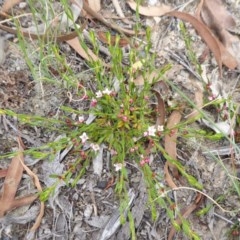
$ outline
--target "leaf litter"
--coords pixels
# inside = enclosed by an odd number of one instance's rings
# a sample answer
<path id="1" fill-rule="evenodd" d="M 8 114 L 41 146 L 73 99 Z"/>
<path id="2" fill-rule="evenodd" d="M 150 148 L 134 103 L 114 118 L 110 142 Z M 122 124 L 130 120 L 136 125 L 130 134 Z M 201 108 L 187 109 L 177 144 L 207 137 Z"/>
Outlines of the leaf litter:
<path id="1" fill-rule="evenodd" d="M 171 11 L 172 8 L 168 6 L 148 7 L 139 6 L 139 13 L 149 17 L 166 15 L 176 17 L 185 21 L 190 22 L 197 32 L 204 40 L 216 58 L 219 70 L 219 77 L 222 77 L 222 63 L 232 70 L 237 66 L 236 63 L 239 59 L 234 59 L 235 55 L 230 55 L 239 48 L 231 49 L 235 46 L 238 46 L 239 39 L 227 31 L 234 26 L 230 13 L 227 15 L 219 1 L 204 1 L 202 10 L 200 10 L 203 23 L 198 19 L 187 13 L 175 11 Z M 165 150 L 168 155 L 175 160 L 177 160 L 177 148 L 178 142 L 176 125 L 181 121 L 181 113 L 175 109 L 168 117 L 165 112 L 158 111 L 160 117 L 157 121 L 160 125 L 166 121 L 166 125 L 170 132 L 165 137 Z M 12 168 L 2 175 L 6 175 L 5 179 L 14 178 L 15 182 L 14 186 L 11 188 L 7 180 L 1 199 L 4 203 L 2 206 L 2 215 L 13 207 L 18 207 L 18 205 L 22 205 L 24 201 L 19 203 L 13 203 L 17 188 L 17 186 L 22 176 L 23 168 L 21 164 L 16 165 L 17 157 L 12 159 L 12 164 L 18 166 L 15 170 L 20 170 L 14 172 Z M 116 25 L 110 23 L 96 12 L 100 11 L 99 2 L 95 2 L 98 6 L 95 9 L 95 5 L 87 5 L 84 1 L 83 5 L 83 9 L 90 15 L 98 20 L 106 26 L 129 35 L 133 34 L 133 31 L 129 30 L 123 30 L 123 28 L 116 27 Z M 166 175 L 165 182 L 172 188 L 177 188 L 177 184 L 182 183 L 179 179 L 179 173 L 175 165 L 168 161 L 166 161 L 164 169 Z M 182 210 L 182 216 L 186 218 L 189 217 L 190 213 L 196 209 L 201 201 L 201 195 L 197 195 L 192 204 Z M 74 39 L 68 40 L 75 51 L 87 61 L 90 54 L 86 54 L 86 48 L 79 48 L 79 42 L 75 37 L 76 41 L 70 42 Z M 203 107 L 202 98 L 202 92 L 199 96 L 195 95 L 196 101 L 198 108 Z M 158 97 L 158 106 L 161 110 L 165 108 L 165 103 L 162 97 Z M 134 10 L 137 10 L 135 1 L 127 1 L 128 5 Z M 172 228 L 169 232 L 168 239 L 172 239 L 176 231 Z M 226 18 L 231 20 L 229 24 L 228 21 L 222 21 L 224 14 L 226 14 Z M 218 7 L 220 5 L 220 11 L 212 11 L 213 9 Z M 100 174 L 103 170 L 96 169 L 94 170 Z M 39 227 L 40 221 L 38 218 L 38 223 L 34 231 Z M 211 19 L 215 19 L 211 22 L 208 21 L 206 15 Z M 113 235 L 119 226 L 108 236 Z M 141 80 L 139 85 L 143 84 L 145 80 Z M 39 185 L 37 190 L 41 191 L 41 187 Z M 28 169 L 25 166 L 25 170 L 30 173 Z M 216 18 L 212 13 L 217 13 Z M 8 198 L 12 200 L 9 203 L 7 200 Z M 178 218 L 177 220 L 180 225 L 181 223 Z M 78 9 L 78 14 L 80 14 L 80 9 Z M 215 34 L 217 35 L 213 36 L 213 29 Z M 170 168 L 171 173 L 167 172 Z M 222 171 L 221 174 L 225 174 Z M 202 168 L 203 173 L 205 173 Z M 59 204 L 64 207 L 64 205 Z"/>

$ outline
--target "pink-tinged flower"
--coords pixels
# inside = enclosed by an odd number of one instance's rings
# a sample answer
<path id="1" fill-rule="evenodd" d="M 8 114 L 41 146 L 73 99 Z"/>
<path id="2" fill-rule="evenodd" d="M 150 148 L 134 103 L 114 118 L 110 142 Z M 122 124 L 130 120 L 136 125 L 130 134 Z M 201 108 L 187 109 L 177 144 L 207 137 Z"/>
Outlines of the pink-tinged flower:
<path id="1" fill-rule="evenodd" d="M 98 103 L 96 99 L 92 99 L 90 105 L 90 107 L 95 107 L 97 104 Z"/>
<path id="2" fill-rule="evenodd" d="M 130 152 L 132 153 L 135 152 L 135 148 L 130 148 Z"/>
<path id="3" fill-rule="evenodd" d="M 107 88 L 101 92 L 104 94 L 109 95 L 113 92 Z"/>
<path id="4" fill-rule="evenodd" d="M 147 102 L 149 100 L 149 96 L 144 96 L 144 98 Z"/>
<path id="5" fill-rule="evenodd" d="M 99 91 L 97 91 L 96 94 L 96 98 L 101 98 L 103 96 L 103 92 Z"/>
<path id="6" fill-rule="evenodd" d="M 150 158 L 148 157 L 147 157 L 144 159 L 145 163 L 149 163 L 150 162 Z"/>
<path id="7" fill-rule="evenodd" d="M 214 100 L 215 99 L 211 96 L 209 96 L 208 99 L 210 101 Z"/>
<path id="8" fill-rule="evenodd" d="M 123 121 L 123 122 L 127 122 L 128 121 L 128 117 L 124 115 L 122 115 L 121 118 Z"/>
<path id="9" fill-rule="evenodd" d="M 146 130 L 143 134 L 144 137 L 148 136 L 148 132 Z"/>
<path id="10" fill-rule="evenodd" d="M 119 171 L 124 167 L 126 166 L 126 163 L 116 163 L 115 165 L 114 163 L 115 171 Z"/>
<path id="11" fill-rule="evenodd" d="M 140 166 L 144 166 L 145 164 L 145 160 L 143 158 L 140 162 Z"/>
<path id="12" fill-rule="evenodd" d="M 84 116 L 79 116 L 78 118 L 78 122 L 81 123 L 85 122 L 84 121 Z"/>
<path id="13" fill-rule="evenodd" d="M 82 144 L 84 144 L 89 138 L 85 132 L 83 132 L 83 133 L 80 137 L 82 141 Z"/>
<path id="14" fill-rule="evenodd" d="M 156 134 L 156 127 L 155 126 L 152 126 L 148 127 L 148 135 L 151 136 L 155 136 Z"/>
<path id="15" fill-rule="evenodd" d="M 100 150 L 100 146 L 97 144 L 93 144 L 93 143 L 90 145 L 92 149 L 96 152 Z"/>
<path id="16" fill-rule="evenodd" d="M 113 149 L 111 149 L 110 152 L 112 156 L 116 156 L 117 155 L 117 151 Z"/>

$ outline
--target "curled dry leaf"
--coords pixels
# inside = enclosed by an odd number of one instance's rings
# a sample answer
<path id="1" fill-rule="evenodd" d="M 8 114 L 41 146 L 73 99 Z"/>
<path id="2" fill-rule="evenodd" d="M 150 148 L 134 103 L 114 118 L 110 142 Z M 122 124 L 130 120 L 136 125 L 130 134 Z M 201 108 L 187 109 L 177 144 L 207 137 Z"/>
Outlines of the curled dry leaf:
<path id="1" fill-rule="evenodd" d="M 159 76 L 159 72 L 158 71 L 154 71 L 145 75 L 147 76 L 144 78 L 142 74 L 138 76 L 138 77 L 133 80 L 130 80 L 134 82 L 136 86 L 142 86 L 144 85 L 144 81 L 146 80 L 150 83 L 152 83 L 154 80 L 155 79 Z M 139 61 L 135 63 L 132 66 L 132 71 L 135 72 L 137 71 L 135 70 L 138 70 L 142 68 L 142 61 Z"/>
<path id="2" fill-rule="evenodd" d="M 116 45 L 117 41 L 116 43 L 116 37 L 114 36 L 110 36 L 110 44 L 106 36 L 106 32 L 101 31 L 100 30 L 97 34 L 100 41 L 101 41 L 106 44 L 115 45 Z M 118 42 L 119 46 L 122 47 L 126 46 L 130 43 L 129 42 L 126 38 L 120 38 Z"/>
<path id="3" fill-rule="evenodd" d="M 177 154 L 177 134 L 178 130 L 175 128 L 178 123 L 179 123 L 181 119 L 181 115 L 179 111 L 175 110 L 176 111 L 173 111 L 168 120 L 167 127 L 170 131 L 170 133 L 166 134 L 165 137 L 165 150 L 169 157 L 172 159 L 176 160 Z M 177 167 L 173 164 L 169 162 L 169 164 L 168 162 L 171 172 L 172 170 L 173 175 L 175 178 L 179 178 L 179 175 Z"/>
<path id="4" fill-rule="evenodd" d="M 128 4 L 132 10 L 137 11 L 142 15 L 146 16 L 155 17 L 163 16 L 163 15 L 172 10 L 172 8 L 170 6 L 162 4 L 161 6 L 152 6 L 146 7 L 138 5 L 140 6 L 138 6 L 136 2 L 132 0 L 127 1 Z"/>
<path id="5" fill-rule="evenodd" d="M 176 188 L 177 188 L 177 187 L 172 178 L 169 172 L 169 168 L 170 166 L 168 161 L 167 161 L 164 166 L 164 174 L 165 180 L 169 187 L 173 189 Z"/>
<path id="6" fill-rule="evenodd" d="M 23 146 L 22 145 L 20 138 L 18 141 L 19 145 L 19 151 L 15 157 L 12 160 L 7 172 L 3 186 L 2 197 L 1 195 L 0 204 L 0 217 L 3 217 L 7 211 L 9 211 L 15 208 L 30 204 L 38 197 L 35 195 L 31 195 L 24 197 L 15 199 L 17 190 L 22 177 L 24 166 Z"/>
<path id="7" fill-rule="evenodd" d="M 168 86 L 167 85 L 164 81 L 161 80 L 154 84 L 153 89 L 153 90 L 155 93 L 157 100 L 157 107 L 156 111 L 157 113 L 156 126 L 163 126 L 165 123 L 165 119 L 166 115 L 164 99 L 167 97 L 169 90 Z"/>
<path id="8" fill-rule="evenodd" d="M 201 8 L 200 14 L 203 21 L 207 26 L 213 30 L 213 32 L 217 38 L 220 49 L 222 56 L 222 60 L 223 64 L 227 66 L 228 68 L 233 69 L 240 65 L 240 54 L 235 54 L 240 52 L 240 42 L 238 38 L 227 31 L 235 28 L 236 24 L 234 19 L 231 15 L 226 9 L 220 0 L 209 0 L 207 1 L 202 1 L 200 4 L 199 9 Z M 200 7 L 202 3 L 202 8 Z"/>
<path id="9" fill-rule="evenodd" d="M 149 7 L 137 6 L 137 5 L 134 1 L 130 0 L 127 3 L 132 9 L 136 11 L 138 9 L 139 13 L 146 16 L 159 16 L 166 15 L 176 17 L 184 21 L 188 22 L 196 29 L 198 33 L 208 46 L 213 53 L 219 67 L 220 76 L 222 76 L 222 60 L 220 48 L 216 39 L 212 34 L 209 28 L 206 26 L 196 18 L 191 15 L 187 13 L 176 11 L 171 11 L 171 8 L 167 6 L 162 9 L 158 7 Z"/>
<path id="10" fill-rule="evenodd" d="M 100 60 L 86 45 L 85 49 L 82 47 L 80 41 L 78 37 L 76 37 L 72 39 L 66 41 L 81 57 L 88 61 L 98 61 L 102 62 L 101 58 Z M 107 66 L 104 62 L 103 65 Z"/>
<path id="11" fill-rule="evenodd" d="M 13 157 L 13 158 L 8 169 L 3 185 L 3 190 L 2 195 L 0 201 L 0 217 L 3 217 L 6 212 L 12 209 L 12 207 L 19 184 L 22 177 L 23 171 L 23 167 L 21 163 L 21 159 L 23 162 L 23 150 L 21 146 L 19 146 L 19 151 L 15 157 Z"/>
<path id="12" fill-rule="evenodd" d="M 220 49 L 218 43 L 216 39 L 212 34 L 210 30 L 210 29 L 197 19 L 191 15 L 190 14 L 176 11 L 173 11 L 168 13 L 165 15 L 176 17 L 184 21 L 188 22 L 196 29 L 198 33 L 205 42 L 209 48 L 213 53 L 219 67 L 219 71 L 221 77 L 222 75 L 222 58 Z"/>
<path id="13" fill-rule="evenodd" d="M 101 1 L 99 0 L 93 0 L 95 1 L 89 0 L 88 3 L 89 7 L 96 12 L 100 11 L 101 9 Z"/>
<path id="14" fill-rule="evenodd" d="M 204 0 L 203 3 L 201 12 L 201 16 L 204 22 L 211 28 L 221 28 L 230 29 L 235 27 L 236 26 L 236 22 L 235 21 L 231 15 L 226 9 L 222 3 L 222 1 L 220 0 Z"/>

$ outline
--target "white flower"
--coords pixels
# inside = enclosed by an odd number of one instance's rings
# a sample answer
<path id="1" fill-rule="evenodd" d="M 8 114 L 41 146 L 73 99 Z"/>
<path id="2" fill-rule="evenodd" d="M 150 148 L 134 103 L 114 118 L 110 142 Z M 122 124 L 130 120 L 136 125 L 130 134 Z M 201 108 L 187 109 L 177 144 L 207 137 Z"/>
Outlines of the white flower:
<path id="1" fill-rule="evenodd" d="M 96 94 L 96 98 L 101 98 L 103 95 L 101 91 L 97 91 Z"/>
<path id="2" fill-rule="evenodd" d="M 119 171 L 124 167 L 126 166 L 126 163 L 121 164 L 123 163 L 116 163 L 115 165 L 114 163 L 115 171 Z"/>
<path id="3" fill-rule="evenodd" d="M 162 125 L 158 125 L 157 127 L 157 131 L 160 132 L 164 131 L 164 126 Z"/>
<path id="4" fill-rule="evenodd" d="M 84 122 L 84 116 L 79 116 L 78 119 L 79 122 L 82 123 Z"/>
<path id="5" fill-rule="evenodd" d="M 83 132 L 83 133 L 80 137 L 82 141 L 83 145 L 89 138 L 85 132 Z"/>
<path id="6" fill-rule="evenodd" d="M 100 150 L 100 146 L 97 144 L 93 144 L 93 143 L 90 145 L 92 149 L 96 152 Z"/>
<path id="7" fill-rule="evenodd" d="M 109 95 L 113 92 L 107 88 L 101 92 L 104 94 Z"/>
<path id="8" fill-rule="evenodd" d="M 155 126 L 152 126 L 148 127 L 148 135 L 151 136 L 155 136 L 156 131 L 156 127 Z"/>

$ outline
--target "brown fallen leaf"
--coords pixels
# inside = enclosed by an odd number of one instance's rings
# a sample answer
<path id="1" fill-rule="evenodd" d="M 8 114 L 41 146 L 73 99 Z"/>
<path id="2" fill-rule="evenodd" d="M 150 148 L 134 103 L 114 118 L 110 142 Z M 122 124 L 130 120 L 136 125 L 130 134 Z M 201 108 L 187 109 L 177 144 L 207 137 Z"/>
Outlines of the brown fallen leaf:
<path id="1" fill-rule="evenodd" d="M 171 189 L 177 188 L 177 187 L 172 178 L 172 177 L 169 172 L 169 168 L 170 166 L 168 161 L 167 160 L 164 166 L 164 177 L 166 182 L 170 188 L 173 188 Z"/>
<path id="2" fill-rule="evenodd" d="M 66 41 L 66 43 L 67 43 L 83 58 L 88 61 L 98 61 L 102 62 L 103 65 L 106 66 L 108 65 L 104 63 L 103 63 L 101 59 L 100 59 L 91 51 L 92 50 L 86 47 L 88 46 L 85 46 L 85 49 L 82 47 L 80 41 L 78 37 L 76 37 L 74 38 Z"/>
<path id="3" fill-rule="evenodd" d="M 203 3 L 201 11 L 201 16 L 206 25 L 210 27 L 211 28 L 219 28 L 229 29 L 234 28 L 236 25 L 236 23 L 234 19 L 231 14 L 227 11 L 223 4 L 221 0 L 204 0 Z"/>
<path id="4" fill-rule="evenodd" d="M 209 48 L 212 52 L 216 60 L 219 67 L 219 72 L 221 77 L 222 75 L 222 58 L 220 48 L 216 39 L 212 34 L 209 28 L 206 26 L 196 18 L 190 14 L 176 11 L 173 11 L 168 13 L 165 15 L 176 17 L 184 21 L 188 22 L 196 29 L 198 33 L 205 42 Z"/>
<path id="5" fill-rule="evenodd" d="M 23 1 L 21 0 L 5 0 L 1 10 L 3 12 L 7 12 L 13 7 L 17 4 Z"/>
<path id="6" fill-rule="evenodd" d="M 130 79 L 132 81 L 133 81 L 136 86 L 143 86 L 144 84 L 145 79 L 148 83 L 152 83 L 154 79 L 155 79 L 159 76 L 159 72 L 157 71 L 153 71 L 153 72 L 146 74 L 146 79 L 142 74 L 136 77 L 134 80 Z M 137 71 L 135 70 L 138 70 L 142 68 L 142 63 L 143 62 L 139 61 L 135 63 L 134 63 L 132 67 L 132 71 L 135 72 Z"/>
<path id="7" fill-rule="evenodd" d="M 0 178 L 2 178 L 6 176 L 7 174 L 8 169 L 1 169 L 0 172 Z"/>
<path id="8" fill-rule="evenodd" d="M 99 0 L 93 0 L 95 1 L 89 0 L 88 3 L 89 7 L 95 11 L 95 12 L 99 12 L 101 9 L 101 1 Z"/>
<path id="9" fill-rule="evenodd" d="M 39 180 L 36 174 L 33 173 L 24 163 L 25 162 L 21 162 L 23 166 L 24 169 L 31 178 L 32 176 L 32 178 L 37 189 L 39 193 L 42 192 L 42 188 Z M 40 205 L 40 211 L 36 220 L 35 221 L 34 225 L 32 226 L 30 230 L 31 232 L 35 232 L 39 227 L 41 223 L 44 213 L 44 202 L 41 202 Z"/>
<path id="10" fill-rule="evenodd" d="M 216 39 L 212 34 L 209 28 L 196 18 L 193 16 L 187 13 L 176 11 L 171 11 L 171 8 L 167 6 L 166 9 L 164 6 L 163 10 L 159 10 L 159 8 L 153 7 L 154 8 L 150 7 L 137 6 L 134 0 L 130 0 L 127 2 L 131 8 L 135 11 L 137 10 L 137 7 L 140 14 L 147 16 L 159 16 L 166 15 L 176 17 L 184 21 L 188 22 L 196 29 L 198 33 L 213 53 L 219 67 L 219 72 L 221 77 L 222 75 L 222 59 L 221 52 L 220 48 Z"/>
<path id="11" fill-rule="evenodd" d="M 170 6 L 163 4 L 160 6 L 152 6 L 146 7 L 139 5 L 134 1 L 132 0 L 127 1 L 128 4 L 132 10 L 137 11 L 142 15 L 146 16 L 155 17 L 163 16 L 163 15 L 172 10 L 172 8 Z"/>
<path id="12" fill-rule="evenodd" d="M 201 84 L 198 82 L 192 81 L 192 83 L 195 89 L 195 94 L 194 92 L 195 98 L 195 103 L 197 108 L 194 108 L 194 109 L 190 114 L 185 117 L 188 119 L 192 119 L 196 117 L 199 113 L 199 110 L 197 109 L 202 109 L 203 105 L 203 90 Z"/>
<path id="13" fill-rule="evenodd" d="M 177 134 L 178 130 L 175 128 L 178 123 L 179 123 L 181 119 L 181 115 L 179 111 L 175 110 L 176 111 L 173 111 L 168 120 L 167 125 L 167 129 L 171 130 L 170 131 L 170 133 L 166 134 L 165 137 L 164 142 L 165 140 L 165 150 L 169 157 L 172 159 L 176 160 L 177 158 Z M 174 177 L 178 179 L 179 177 L 179 173 L 177 167 L 173 164 L 169 162 L 168 165 Z"/>
<path id="14" fill-rule="evenodd" d="M 116 37 L 114 36 L 110 36 L 110 44 L 106 36 L 106 32 L 101 31 L 100 30 L 97 34 L 100 41 L 101 41 L 106 44 L 115 45 L 116 45 Z M 122 47 L 126 46 L 130 43 L 129 42 L 126 38 L 120 38 L 118 42 L 119 46 Z"/>
<path id="15" fill-rule="evenodd" d="M 0 217 L 4 217 L 5 213 L 15 208 L 30 204 L 35 200 L 38 198 L 37 194 L 34 194 L 27 196 L 19 198 L 15 198 L 18 187 L 19 184 L 22 177 L 23 171 L 24 169 L 34 180 L 34 182 L 39 192 L 43 191 L 42 190 L 40 183 L 37 176 L 34 174 L 32 172 L 24 163 L 23 148 L 23 144 L 20 138 L 18 138 L 19 151 L 15 157 L 12 160 L 8 169 L 7 174 L 4 181 L 2 195 L 0 201 Z M 41 205 L 40 213 L 34 225 L 34 226 L 29 230 L 34 231 L 39 227 L 43 214 L 44 210 L 44 205 L 42 202 Z"/>
<path id="16" fill-rule="evenodd" d="M 212 30 L 218 40 L 218 43 L 221 51 L 222 59 L 223 64 L 227 66 L 228 68 L 233 69 L 240 65 L 240 54 L 235 54 L 240 52 L 240 42 L 239 38 L 231 34 L 228 30 L 235 29 L 236 23 L 234 19 L 231 15 L 226 9 L 220 0 L 209 0 L 207 1 L 202 1 L 202 7 L 200 13 L 202 21 Z M 201 5 L 199 8 L 200 9 Z"/>
<path id="17" fill-rule="evenodd" d="M 201 12 L 201 17 L 205 24 L 210 28 L 211 28 L 218 39 L 220 48 L 223 56 L 223 63 L 228 63 L 227 68 L 233 69 L 240 65 L 240 42 L 239 38 L 231 34 L 232 33 L 228 32 L 236 27 L 236 23 L 234 19 L 230 13 L 226 9 L 220 0 L 210 0 L 206 1 L 203 1 L 203 4 Z M 218 11 L 215 10 L 218 9 Z"/>
<path id="18" fill-rule="evenodd" d="M 153 87 L 153 92 L 154 90 L 157 99 L 157 103 L 156 114 L 157 112 L 156 126 L 163 126 L 165 123 L 166 112 L 165 107 L 164 98 L 165 100 L 169 92 L 169 89 L 167 85 L 163 80 L 156 82 Z"/>
<path id="19" fill-rule="evenodd" d="M 18 188 L 18 186 L 22 177 L 23 171 L 23 167 L 21 163 L 21 159 L 23 162 L 23 150 L 21 146 L 19 146 L 19 151 L 15 157 L 13 157 L 13 158 L 8 169 L 8 171 L 3 184 L 3 190 L 2 195 L 0 201 L 0 217 L 4 216 L 6 212 L 12 209 L 12 205 Z"/>

